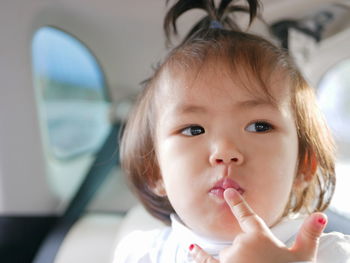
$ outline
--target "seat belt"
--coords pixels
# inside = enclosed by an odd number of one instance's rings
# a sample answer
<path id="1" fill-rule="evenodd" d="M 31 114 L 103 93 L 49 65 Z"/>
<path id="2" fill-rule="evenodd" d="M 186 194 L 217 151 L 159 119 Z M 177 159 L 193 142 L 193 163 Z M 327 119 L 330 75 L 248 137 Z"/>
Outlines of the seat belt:
<path id="1" fill-rule="evenodd" d="M 59 218 L 57 222 L 45 238 L 34 259 L 33 263 L 53 263 L 62 242 L 72 226 L 79 218 L 98 190 L 109 174 L 112 169 L 119 161 L 119 154 L 118 137 L 121 124 L 114 124 L 105 142 L 98 152 L 95 159 L 81 185 L 69 204 L 63 216 Z"/>

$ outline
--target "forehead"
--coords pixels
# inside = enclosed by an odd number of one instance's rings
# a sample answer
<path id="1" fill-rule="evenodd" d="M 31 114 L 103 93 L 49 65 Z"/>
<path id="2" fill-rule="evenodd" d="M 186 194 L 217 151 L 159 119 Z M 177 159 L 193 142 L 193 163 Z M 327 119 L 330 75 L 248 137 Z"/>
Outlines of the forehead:
<path id="1" fill-rule="evenodd" d="M 157 93 L 158 97 L 157 100 L 161 105 L 165 105 L 164 101 L 171 102 L 180 101 L 186 104 L 186 102 L 194 102 L 200 99 L 202 103 L 209 104 L 219 97 L 224 97 L 229 101 L 249 101 L 268 104 L 278 107 L 290 101 L 290 82 L 285 74 L 281 74 L 281 72 L 276 71 L 269 74 L 262 72 L 258 75 L 243 67 L 238 68 L 234 68 L 227 63 L 221 62 L 214 60 L 210 60 L 200 65 L 195 65 L 184 67 L 168 67 L 162 73 L 158 82 Z"/>

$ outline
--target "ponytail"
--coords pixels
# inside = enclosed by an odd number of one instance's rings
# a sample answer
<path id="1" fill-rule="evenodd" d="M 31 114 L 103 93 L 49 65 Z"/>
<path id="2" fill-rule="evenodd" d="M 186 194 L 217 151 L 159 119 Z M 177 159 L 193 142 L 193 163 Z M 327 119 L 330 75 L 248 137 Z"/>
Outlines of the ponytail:
<path id="1" fill-rule="evenodd" d="M 221 0 L 220 4 L 216 8 L 214 0 L 179 0 L 170 8 L 164 20 L 164 29 L 167 43 L 170 44 L 172 35 L 177 36 L 178 34 L 176 22 L 179 17 L 186 12 L 193 9 L 201 9 L 208 14 L 196 23 L 184 39 L 184 42 L 199 35 L 204 34 L 209 30 L 213 30 L 217 29 L 221 30 L 223 29 L 235 31 L 242 31 L 234 20 L 233 15 L 234 13 L 239 12 L 249 13 L 249 27 L 257 15 L 260 7 L 260 3 L 259 0 L 246 0 L 249 6 L 236 5 L 232 4 L 237 0 Z M 170 2 L 167 0 L 167 4 Z"/>

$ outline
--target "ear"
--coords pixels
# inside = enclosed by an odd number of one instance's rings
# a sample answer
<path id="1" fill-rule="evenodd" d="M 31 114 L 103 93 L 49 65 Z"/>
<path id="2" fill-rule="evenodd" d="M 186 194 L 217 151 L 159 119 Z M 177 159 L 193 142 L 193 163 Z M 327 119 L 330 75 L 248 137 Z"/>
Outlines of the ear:
<path id="1" fill-rule="evenodd" d="M 316 172 L 318 164 L 316 156 L 314 152 L 306 152 L 304 160 L 302 163 L 302 165 L 300 168 L 300 173 L 304 174 L 305 176 L 305 180 L 307 181 L 311 181 Z"/>
<path id="2" fill-rule="evenodd" d="M 316 157 L 316 156 L 313 151 L 312 153 L 307 152 L 303 160 L 301 160 L 297 177 L 295 179 L 295 183 L 294 181 L 295 186 L 303 186 L 312 180 L 316 172 L 318 164 Z"/>
<path id="3" fill-rule="evenodd" d="M 160 197 L 164 197 L 166 196 L 166 192 L 163 181 L 162 179 L 158 179 L 158 180 L 153 187 L 152 190 L 154 193 L 155 194 Z"/>

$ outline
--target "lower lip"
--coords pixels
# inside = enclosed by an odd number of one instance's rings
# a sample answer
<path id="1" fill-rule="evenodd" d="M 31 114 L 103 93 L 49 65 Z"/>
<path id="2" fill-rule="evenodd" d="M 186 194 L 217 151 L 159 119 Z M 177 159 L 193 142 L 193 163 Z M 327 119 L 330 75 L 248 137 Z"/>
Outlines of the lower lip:
<path id="1" fill-rule="evenodd" d="M 211 194 L 221 199 L 224 199 L 224 190 L 226 189 L 220 188 L 215 188 L 210 190 L 210 194 Z"/>
<path id="2" fill-rule="evenodd" d="M 224 199 L 224 191 L 227 189 L 221 188 L 215 188 L 211 189 L 209 193 L 221 199 Z M 244 190 L 240 188 L 235 190 L 238 191 L 242 196 L 244 192 Z"/>

